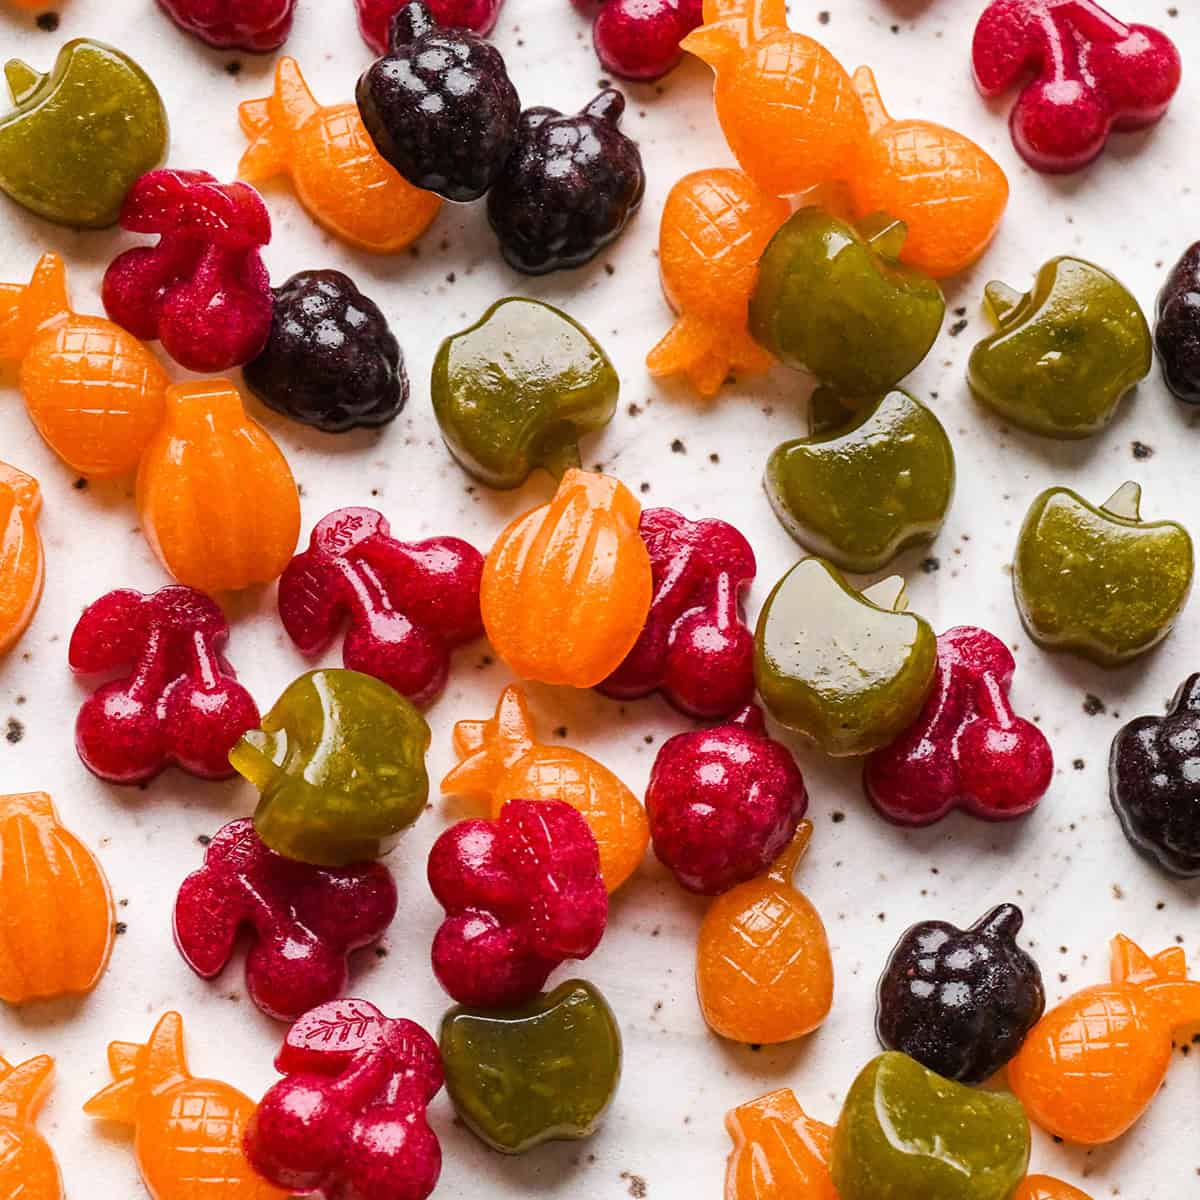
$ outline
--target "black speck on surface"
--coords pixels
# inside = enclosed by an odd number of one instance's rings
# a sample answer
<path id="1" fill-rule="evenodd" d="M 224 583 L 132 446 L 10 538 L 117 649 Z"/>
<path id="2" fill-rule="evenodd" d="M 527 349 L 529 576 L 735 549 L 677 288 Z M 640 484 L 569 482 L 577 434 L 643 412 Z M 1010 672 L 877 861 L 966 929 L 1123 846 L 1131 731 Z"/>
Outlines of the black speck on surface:
<path id="1" fill-rule="evenodd" d="M 929 556 L 922 560 L 920 565 L 923 572 L 927 574 L 931 574 L 937 572 L 940 568 L 940 561 L 937 557 Z"/>
<path id="2" fill-rule="evenodd" d="M 646 734 L 643 739 L 644 743 L 648 745 L 653 743 L 655 737 L 651 734 Z"/>
<path id="3" fill-rule="evenodd" d="M 240 60 L 235 59 L 226 63 L 224 69 L 228 75 L 235 77 L 241 73 L 243 65 Z"/>
<path id="4" fill-rule="evenodd" d="M 823 10 L 817 13 L 817 22 L 822 25 L 827 25 L 830 23 L 831 15 L 828 10 Z"/>
<path id="5" fill-rule="evenodd" d="M 1076 758 L 1073 762 L 1073 768 L 1077 771 L 1081 771 L 1085 769 L 1085 760 L 1081 758 Z"/>
<path id="6" fill-rule="evenodd" d="M 387 957 L 389 952 L 384 946 L 377 946 L 374 951 L 375 957 L 378 959 L 383 959 Z"/>
<path id="7" fill-rule="evenodd" d="M 117 921 L 114 926 L 114 933 L 119 936 L 124 935 L 127 931 L 128 927 L 126 923 L 122 921 Z"/>
<path id="8" fill-rule="evenodd" d="M 58 30 L 61 20 L 60 15 L 54 11 L 47 11 L 38 15 L 36 19 L 36 24 L 39 29 L 45 32 L 54 32 Z"/>
<path id="9" fill-rule="evenodd" d="M 555 736 L 564 739 L 568 736 L 569 731 L 567 725 L 561 725 L 555 728 Z"/>
<path id="10" fill-rule="evenodd" d="M 210 845 L 212 840 L 211 836 L 206 834 L 202 834 L 197 837 L 197 841 L 202 847 L 206 847 Z"/>
<path id="11" fill-rule="evenodd" d="M 611 276 L 615 274 L 615 267 L 611 263 L 607 263 L 603 265 L 607 275 Z"/>
<path id="12" fill-rule="evenodd" d="M 640 415 L 643 410 L 638 404 L 630 402 L 627 409 L 628 414 L 631 418 L 635 418 Z"/>
<path id="13" fill-rule="evenodd" d="M 644 481 L 639 484 L 639 491 L 643 494 L 647 494 L 650 490 L 651 486 L 649 482 Z"/>
<path id="14" fill-rule="evenodd" d="M 966 318 L 960 318 L 950 325 L 948 332 L 951 337 L 956 337 L 967 328 L 968 322 Z"/>
<path id="15" fill-rule="evenodd" d="M 670 448 L 672 452 L 678 454 L 686 454 L 686 447 L 684 443 L 681 439 L 677 438 L 672 441 Z"/>
<path id="16" fill-rule="evenodd" d="M 1155 452 L 1152 446 L 1135 439 L 1131 444 L 1131 452 L 1134 459 L 1139 460 L 1144 460 L 1152 457 Z"/>
<path id="17" fill-rule="evenodd" d="M 14 745 L 20 742 L 23 738 L 25 734 L 25 727 L 23 723 L 15 718 L 10 717 L 7 721 L 5 736 L 7 742 Z"/>
<path id="18" fill-rule="evenodd" d="M 1106 706 L 1100 698 L 1091 693 L 1087 693 L 1084 698 L 1082 706 L 1083 710 L 1087 715 L 1092 716 L 1097 715 L 1106 711 Z"/>
<path id="19" fill-rule="evenodd" d="M 628 1194 L 636 1200 L 644 1200 L 647 1195 L 647 1185 L 645 1179 L 639 1175 L 623 1170 L 620 1174 L 620 1178 L 628 1183 Z"/>
<path id="20" fill-rule="evenodd" d="M 88 489 L 88 480 L 83 477 L 79 477 L 74 481 L 73 486 L 75 490 L 82 491 Z"/>
<path id="21" fill-rule="evenodd" d="M 834 824 L 841 823 L 845 820 L 845 813 L 839 810 L 836 810 L 831 813 L 831 819 Z"/>
<path id="22" fill-rule="evenodd" d="M 748 1044 L 748 1048 L 753 1052 L 760 1052 L 762 1049 L 762 1044 L 752 1043 Z"/>

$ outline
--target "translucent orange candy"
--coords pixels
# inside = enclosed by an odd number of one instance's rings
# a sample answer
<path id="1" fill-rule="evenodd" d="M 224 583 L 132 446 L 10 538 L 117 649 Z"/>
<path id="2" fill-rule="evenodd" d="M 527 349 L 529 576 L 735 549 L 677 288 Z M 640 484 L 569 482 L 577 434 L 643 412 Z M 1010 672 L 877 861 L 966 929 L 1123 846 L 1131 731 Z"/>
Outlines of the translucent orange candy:
<path id="1" fill-rule="evenodd" d="M 299 494 L 287 461 L 267 432 L 247 416 L 239 391 L 226 379 L 212 379 L 173 385 L 167 391 L 165 420 L 143 457 L 137 480 L 137 503 L 145 535 L 162 564 L 179 582 L 210 593 L 242 588 L 278 578 L 294 554 L 300 527 Z"/>
<path id="2" fill-rule="evenodd" d="M 735 1144 L 728 1161 L 725 1186 L 725 1200 L 838 1200 L 828 1167 L 834 1129 L 807 1116 L 790 1089 L 780 1089 L 738 1107 L 726 1115 L 726 1127 Z"/>
<path id="3" fill-rule="evenodd" d="M 517 518 L 500 535 L 486 558 L 481 587 L 481 611 L 487 635 L 498 655 L 522 678 L 583 688 L 595 687 L 619 666 L 640 635 L 649 609 L 652 587 L 650 558 L 638 530 L 641 506 L 619 479 L 571 468 L 564 475 L 552 501 Z"/>
<path id="4" fill-rule="evenodd" d="M 833 1000 L 833 969 L 825 928 L 812 903 L 792 885 L 791 878 L 812 837 L 812 823 L 802 820 L 792 843 L 765 875 L 741 884 L 718 897 L 708 909 L 699 932 L 697 952 L 697 991 L 704 1018 L 715 1033 L 731 1040 L 751 1044 L 772 1044 L 793 1040 L 813 1031 L 826 1019 Z"/>
<path id="5" fill-rule="evenodd" d="M 190 1076 L 184 1050 L 182 1017 L 170 1011 L 160 1019 L 146 1045 L 113 1041 L 108 1048 L 108 1060 L 114 1082 L 87 1102 L 83 1111 L 93 1117 L 135 1127 L 135 1152 L 142 1179 L 153 1200 L 278 1200 L 289 1195 L 257 1176 L 242 1151 L 243 1132 L 256 1107 L 250 1098 L 226 1083 Z"/>
<path id="6" fill-rule="evenodd" d="M 1026 1176 L 1010 1200 L 1092 1200 L 1087 1194 L 1067 1183 L 1044 1175 Z"/>
<path id="7" fill-rule="evenodd" d="M 491 804 L 491 816 L 496 819 L 504 805 L 511 799 L 562 800 L 578 810 L 586 820 L 598 844 L 602 876 L 610 893 L 620 887 L 643 860 L 650 837 L 646 811 L 633 793 L 612 772 L 586 754 L 563 745 L 546 745 L 536 741 L 532 720 L 522 688 L 511 684 L 501 695 L 493 717 L 485 721 L 458 721 L 453 731 L 454 748 L 461 761 L 442 779 L 442 793 L 485 800 Z"/>
<path id="8" fill-rule="evenodd" d="M 645 361 L 652 376 L 684 375 L 701 398 L 715 396 L 732 368 L 747 374 L 766 371 L 775 360 L 752 339 L 747 329 L 747 305 L 757 277 L 758 261 L 771 237 L 791 212 L 787 202 L 762 192 L 749 176 L 737 169 L 715 168 L 687 175 L 673 186 L 664 206 L 660 229 L 660 265 L 664 294 L 679 317 L 665 337 L 653 348 Z"/>
<path id="9" fill-rule="evenodd" d="M 94 478 L 116 476 L 134 469 L 161 419 L 168 378 L 155 356 L 138 339 L 105 318 L 75 314 L 69 306 L 64 261 L 55 253 L 45 253 L 38 262 L 29 285 L 0 284 L 0 361 L 19 362 L 18 382 L 31 419 L 50 448 L 77 473 Z"/>
<path id="10" fill-rule="evenodd" d="M 41 496 L 37 481 L 30 476 L 0 461 L 0 655 L 11 649 L 27 628 L 36 610 L 42 594 L 44 575 L 44 554 L 36 523 L 41 509 Z"/>
<path id="11" fill-rule="evenodd" d="M 14 1068 L 0 1057 L 0 1195 L 7 1200 L 60 1200 L 63 1195 L 61 1175 L 53 1152 L 35 1127 L 34 1121 L 49 1089 L 54 1069 L 54 1060 L 47 1056 L 38 1056 Z"/>
<path id="12" fill-rule="evenodd" d="M 239 178 L 254 185 L 284 173 L 289 175 L 301 204 L 320 225 L 349 243 L 376 253 L 393 253 L 406 248 L 426 230 L 440 209 L 440 197 L 411 185 L 378 154 L 353 103 L 328 106 L 318 104 L 293 58 L 284 56 L 276 64 L 274 93 L 267 98 L 241 103 L 238 123 L 251 142 L 239 164 Z"/>
<path id="13" fill-rule="evenodd" d="M 1009 1084 L 1032 1120 L 1049 1133 L 1072 1143 L 1097 1146 L 1120 1137 L 1139 1119 L 1165 1080 L 1172 1053 L 1173 1031 L 1200 1021 L 1200 982 L 1187 980 L 1185 952 L 1181 947 L 1170 947 L 1152 958 L 1121 934 L 1112 943 L 1111 983 L 1084 989 L 1044 1015 L 1008 1067 Z"/>

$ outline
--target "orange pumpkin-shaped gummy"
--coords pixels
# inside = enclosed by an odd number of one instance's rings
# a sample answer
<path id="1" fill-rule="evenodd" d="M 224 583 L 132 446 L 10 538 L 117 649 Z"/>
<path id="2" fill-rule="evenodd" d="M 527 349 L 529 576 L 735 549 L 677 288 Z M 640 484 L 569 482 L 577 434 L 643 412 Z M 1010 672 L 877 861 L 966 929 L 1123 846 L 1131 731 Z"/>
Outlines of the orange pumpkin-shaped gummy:
<path id="1" fill-rule="evenodd" d="M 1087 1194 L 1069 1184 L 1045 1175 L 1026 1176 L 1010 1200 L 1092 1200 Z"/>
<path id="2" fill-rule="evenodd" d="M 594 687 L 620 665 L 642 631 L 650 605 L 652 586 L 650 558 L 638 531 L 640 506 L 622 482 L 606 475 L 568 469 L 552 501 L 517 518 L 501 534 L 487 556 L 481 584 L 481 611 L 487 635 L 498 655 L 522 678 L 583 688 Z"/>
<path id="3" fill-rule="evenodd" d="M 274 93 L 269 98 L 244 102 L 239 109 L 239 123 L 251 142 L 239 165 L 239 178 L 254 184 L 287 173 L 303 206 L 318 223 L 347 242 L 372 252 L 393 253 L 406 248 L 424 232 L 441 208 L 440 197 L 412 186 L 378 154 L 353 103 L 321 107 L 308 87 L 294 58 L 282 57 L 276 65 Z"/>
<path id="4" fill-rule="evenodd" d="M 40 1056 L 14 1068 L 0 1058 L 0 1196 L 8 1200 L 61 1200 L 63 1193 L 60 1171 L 53 1152 L 34 1126 L 36 1115 L 48 1091 L 54 1068 L 54 1060 L 46 1056 Z"/>
<path id="5" fill-rule="evenodd" d="M 720 168 L 695 172 L 678 181 L 667 197 L 660 228 L 660 267 L 664 293 L 678 317 L 669 333 L 648 353 L 647 366 L 653 376 L 683 374 L 700 397 L 714 397 L 732 368 L 747 374 L 766 371 L 774 359 L 751 338 L 747 329 L 748 302 L 757 277 L 758 261 L 771 237 L 791 211 L 786 201 L 764 193 L 744 171 Z"/>
<path id="6" fill-rule="evenodd" d="M 1121 934 L 1112 943 L 1111 983 L 1084 989 L 1044 1015 L 1007 1068 L 1010 1087 L 1023 1104 L 1030 1118 L 1048 1133 L 1072 1143 L 1098 1145 L 1117 1139 L 1138 1120 L 1162 1085 L 1172 1056 L 1172 1033 L 1177 1029 L 1200 1021 L 1200 982 L 1187 980 L 1184 949 L 1173 946 L 1152 958 Z"/>
<path id="7" fill-rule="evenodd" d="M 731 1040 L 752 1044 L 771 1044 L 789 1041 L 813 1031 L 824 1021 L 832 1004 L 833 970 L 826 932 L 821 919 L 811 902 L 792 885 L 791 877 L 812 836 L 812 823 L 802 820 L 792 843 L 765 875 L 739 885 L 717 898 L 708 909 L 699 932 L 697 952 L 697 991 L 704 1018 L 714 1032 Z"/>
<path id="8" fill-rule="evenodd" d="M 837 1200 L 828 1165 L 834 1129 L 807 1116 L 790 1089 L 782 1089 L 760 1097 L 729 1112 L 726 1117 L 726 1127 L 735 1145 L 728 1159 L 724 1200 Z"/>
<path id="9" fill-rule="evenodd" d="M 285 457 L 265 430 L 246 415 L 240 393 L 225 379 L 176 384 L 168 390 L 164 423 L 144 454 L 137 480 L 137 503 L 145 535 L 163 565 L 179 582 L 210 593 L 238 589 L 278 578 L 292 557 L 300 530 L 299 494 Z"/>
<path id="10" fill-rule="evenodd" d="M 587 822 L 598 844 L 602 876 L 609 891 L 614 891 L 633 873 L 644 857 L 649 840 L 648 818 L 640 801 L 612 772 L 584 753 L 563 745 L 546 745 L 536 742 L 532 720 L 522 690 L 513 684 L 503 691 L 493 717 L 485 721 L 459 721 L 454 727 L 454 748 L 461 762 L 445 776 L 440 787 L 446 795 L 480 798 L 490 803 L 492 819 L 496 819 L 509 799 L 562 800 L 578 810 Z"/>
<path id="11" fill-rule="evenodd" d="M 160 421 L 168 379 L 157 359 L 139 340 L 107 319 L 76 314 L 70 309 L 63 261 L 56 253 L 43 254 L 28 285 L 0 284 L 0 361 L 19 362 L 18 382 L 31 419 L 48 446 L 76 472 L 94 478 L 115 476 L 133 470 Z"/>
<path id="12" fill-rule="evenodd" d="M 43 792 L 0 796 L 0 999 L 16 1004 L 68 994 L 86 993 L 96 985 L 108 962 L 113 942 L 114 912 L 108 883 L 97 861 L 79 839 L 60 825 L 50 797 Z"/>
<path id="13" fill-rule="evenodd" d="M 10 649 L 22 635 L 32 619 L 41 597 L 44 577 L 44 555 L 36 521 L 41 509 L 41 498 L 37 480 L 6 464 L 0 462 L 0 656 Z"/>

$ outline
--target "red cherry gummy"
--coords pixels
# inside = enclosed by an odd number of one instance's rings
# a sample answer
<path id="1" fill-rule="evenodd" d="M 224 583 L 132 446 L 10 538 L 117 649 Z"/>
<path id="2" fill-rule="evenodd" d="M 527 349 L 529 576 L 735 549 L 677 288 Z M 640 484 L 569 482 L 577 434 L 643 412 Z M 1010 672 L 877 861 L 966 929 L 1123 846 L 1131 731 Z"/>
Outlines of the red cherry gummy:
<path id="1" fill-rule="evenodd" d="M 178 893 L 174 913 L 175 942 L 188 966 L 205 979 L 215 978 L 230 961 L 241 930 L 248 925 L 253 931 L 253 943 L 247 955 L 245 974 L 250 997 L 262 1012 L 277 1019 L 293 1021 L 308 1010 L 338 997 L 347 986 L 349 953 L 378 941 L 394 917 L 397 905 L 396 886 L 389 870 L 378 861 L 331 869 L 289 860 L 264 846 L 248 817 L 225 824 L 208 846 L 203 867 L 186 878 Z"/>
<path id="2" fill-rule="evenodd" d="M 678 734 L 664 743 L 655 759 L 645 798 L 655 853 L 687 891 L 715 896 L 764 872 L 790 844 L 809 804 L 803 778 L 789 750 L 766 734 L 761 709 L 750 704 L 727 723 L 709 729 Z"/>
<path id="3" fill-rule="evenodd" d="M 346 999 L 319 1006 L 295 1022 L 275 1062 L 284 1077 L 267 1092 L 245 1130 L 244 1149 L 250 1163 L 266 1180 L 293 1193 L 319 1193 L 333 1200 L 425 1200 L 435 1188 L 441 1169 L 441 1147 L 426 1118 L 426 1108 L 442 1086 L 443 1074 L 437 1045 L 423 1028 L 410 1020 L 389 1018 L 362 999 Z"/>
<path id="4" fill-rule="evenodd" d="M 236 49 L 256 53 L 264 53 L 280 47 L 286 40 L 291 30 L 296 0 L 159 0 L 160 5 L 179 26 L 211 46 L 223 49 Z"/>
<path id="5" fill-rule="evenodd" d="M 487 36 L 495 27 L 504 0 L 425 0 L 425 6 L 439 27 L 466 29 L 480 36 Z M 356 0 L 360 30 L 365 42 L 378 55 L 385 55 L 389 49 L 389 32 L 392 19 L 410 0 Z"/>
<path id="6" fill-rule="evenodd" d="M 246 183 L 219 184 L 208 172 L 159 169 L 140 176 L 126 197 L 119 222 L 125 231 L 160 234 L 159 244 L 126 250 L 110 263 L 102 282 L 102 299 L 109 318 L 143 340 L 160 340 L 165 351 L 181 365 L 199 373 L 221 372 L 250 361 L 264 348 L 272 324 L 273 300 L 269 278 L 259 250 L 271 239 L 270 217 L 261 196 Z"/>
<path id="7" fill-rule="evenodd" d="M 125 672 L 102 686 L 81 705 L 76 724 L 76 747 L 83 762 L 94 774 L 110 782 L 126 784 L 145 783 L 171 764 L 204 779 L 223 779 L 234 774 L 227 755 L 245 732 L 260 725 L 259 709 L 222 653 L 229 636 L 229 625 L 217 604 L 205 594 L 185 586 L 171 585 L 149 596 L 129 588 L 112 591 L 84 610 L 69 643 L 69 665 L 76 673 Z"/>
<path id="8" fill-rule="evenodd" d="M 935 823 L 956 807 L 984 820 L 999 821 L 1023 816 L 1035 808 L 1049 787 L 1053 771 L 1053 754 L 1047 739 L 1034 724 L 1015 715 L 1007 698 L 1016 665 L 1012 654 L 998 638 L 981 628 L 966 626 L 949 629 L 937 639 L 937 667 L 933 687 L 917 721 L 894 742 L 870 755 L 863 770 L 866 793 L 883 817 L 900 825 L 919 826 Z"/>
<path id="9" fill-rule="evenodd" d="M 483 631 L 479 597 L 483 558 L 476 549 L 458 538 L 440 537 L 410 544 L 392 538 L 388 521 L 370 508 L 348 508 L 332 511 L 315 526 L 308 549 L 294 558 L 281 577 L 278 594 L 279 611 L 285 629 L 301 651 L 312 656 L 326 650 L 348 618 L 349 626 L 343 645 L 343 665 L 381 680 L 418 704 L 429 704 L 442 692 L 448 676 L 451 648 L 479 637 Z"/>
<path id="10" fill-rule="evenodd" d="M 701 5 L 693 0 L 606 0 L 597 14 L 593 28 L 593 41 L 599 60 L 607 71 L 622 78 L 635 81 L 652 81 L 670 72 L 683 58 L 679 42 L 703 22 Z"/>
<path id="11" fill-rule="evenodd" d="M 1051 174 L 1080 169 L 1100 154 L 1111 131 L 1140 129 L 1162 118 L 1181 81 L 1181 60 L 1176 46 L 1164 33 L 1147 25 L 1122 23 L 1092 0 L 993 0 L 978 21 L 973 41 L 973 64 L 977 83 L 984 96 L 996 96 L 1032 73 L 1009 117 L 1013 141 L 1023 158 L 1034 168 Z"/>
<path id="12" fill-rule="evenodd" d="M 432 952 L 433 969 L 445 990 L 459 1003 L 484 1008 L 517 1006 L 537 996 L 550 973 L 565 960 L 587 958 L 600 942 L 608 920 L 608 894 L 602 878 L 596 841 L 582 815 L 562 800 L 510 800 L 496 820 L 463 820 L 442 834 L 431 849 L 428 865 L 429 886 L 448 915 L 435 936 Z"/>
<path id="13" fill-rule="evenodd" d="M 744 707 L 753 696 L 753 636 L 742 620 L 739 600 L 756 575 L 755 557 L 749 543 L 734 527 L 716 518 L 691 522 L 669 508 L 644 509 L 638 527 L 651 559 L 653 598 L 643 633 L 623 662 L 599 687 L 600 692 L 617 699 L 639 698 L 659 689 L 682 712 L 704 719 L 722 718 Z"/>

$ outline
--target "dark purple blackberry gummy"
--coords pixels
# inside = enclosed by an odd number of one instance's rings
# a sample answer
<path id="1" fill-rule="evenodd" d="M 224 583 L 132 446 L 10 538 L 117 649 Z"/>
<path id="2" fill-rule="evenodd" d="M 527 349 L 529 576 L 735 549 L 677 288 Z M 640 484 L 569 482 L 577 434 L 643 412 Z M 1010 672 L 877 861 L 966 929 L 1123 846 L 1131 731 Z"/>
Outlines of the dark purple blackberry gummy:
<path id="1" fill-rule="evenodd" d="M 244 367 L 244 379 L 251 390 L 271 408 L 294 419 L 327 432 L 342 432 L 358 427 L 378 427 L 394 419 L 408 399 L 409 385 L 399 346 L 378 306 L 360 293 L 351 279 L 337 270 L 301 271 L 274 290 L 274 310 L 270 335 L 262 352 Z"/>
<path id="2" fill-rule="evenodd" d="M 579 114 L 566 116 L 551 108 L 530 108 L 521 114 L 517 145 L 488 196 L 488 218 L 500 241 L 505 260 L 516 269 L 532 275 L 582 265 L 620 234 L 642 200 L 645 178 L 638 146 L 617 128 L 626 103 L 621 92 L 606 89 Z"/>
<path id="3" fill-rule="evenodd" d="M 1170 874 L 1188 878 L 1200 877 L 1200 674 L 1192 674 L 1180 686 L 1165 717 L 1142 716 L 1125 725 L 1115 736 L 1110 753 L 1110 794 L 1112 805 L 1132 846 Z"/>
<path id="4" fill-rule="evenodd" d="M 1014 1056 L 1045 1009 L 1044 991 L 1038 966 L 1014 941 L 1024 921 L 1021 910 L 1010 903 L 994 908 L 966 931 L 944 922 L 921 922 L 908 930 L 897 945 L 880 980 L 878 991 L 877 1034 L 885 1049 L 902 1051 L 942 1077 L 969 1084 L 983 1082 Z"/>
<path id="5" fill-rule="evenodd" d="M 1158 296 L 1155 343 L 1164 379 L 1170 391 L 1179 399 L 1191 404 L 1200 404 L 1200 241 L 1186 251 L 1172 270 Z"/>
<path id="6" fill-rule="evenodd" d="M 498 49 L 468 30 L 440 28 L 424 4 L 414 0 L 396 14 L 390 28 L 390 52 L 377 60 L 359 79 L 355 96 L 362 119 L 379 153 L 410 183 L 456 202 L 476 201 L 492 186 L 514 147 L 521 105 Z"/>

